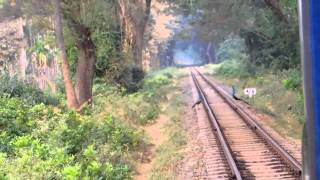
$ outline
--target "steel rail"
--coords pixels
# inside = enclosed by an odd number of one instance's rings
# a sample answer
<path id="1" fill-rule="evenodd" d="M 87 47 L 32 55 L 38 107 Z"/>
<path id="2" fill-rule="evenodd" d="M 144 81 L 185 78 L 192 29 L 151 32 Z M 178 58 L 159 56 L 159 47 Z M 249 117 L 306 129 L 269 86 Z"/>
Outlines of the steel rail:
<path id="1" fill-rule="evenodd" d="M 195 85 L 197 89 L 197 91 L 200 97 L 208 115 L 210 122 L 211 125 L 214 131 L 217 138 L 218 138 L 219 142 L 221 145 L 222 149 L 232 173 L 232 178 L 234 178 L 238 180 L 242 180 L 241 174 L 235 162 L 234 158 L 232 154 L 229 146 L 227 143 L 219 125 L 215 117 L 214 113 L 209 104 L 207 100 L 207 97 L 205 93 L 202 89 L 195 75 L 191 71 L 191 75 Z"/>
<path id="2" fill-rule="evenodd" d="M 291 167 L 297 175 L 301 175 L 302 171 L 302 166 L 300 162 L 299 162 L 294 158 L 273 138 L 268 134 L 264 128 L 260 126 L 252 116 L 245 111 L 244 112 L 243 108 L 236 104 L 232 98 L 223 90 L 216 84 L 208 79 L 201 73 L 196 69 L 195 68 L 196 71 L 210 87 L 211 87 L 232 107 L 253 130 L 263 139 L 264 139 L 267 144 L 275 151 L 281 156 L 282 160 L 283 160 L 288 163 L 289 167 Z"/>

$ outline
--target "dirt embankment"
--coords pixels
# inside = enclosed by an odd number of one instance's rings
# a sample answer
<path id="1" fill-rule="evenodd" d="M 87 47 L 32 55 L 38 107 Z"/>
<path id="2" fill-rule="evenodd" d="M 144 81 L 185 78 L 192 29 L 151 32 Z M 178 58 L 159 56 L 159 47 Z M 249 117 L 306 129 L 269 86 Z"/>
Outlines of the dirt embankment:
<path id="1" fill-rule="evenodd" d="M 164 115 L 160 115 L 160 117 L 156 120 L 154 124 L 147 126 L 143 128 L 146 134 L 150 141 L 143 154 L 140 162 L 137 163 L 137 173 L 134 178 L 136 180 L 147 180 L 153 165 L 155 158 L 155 152 L 158 147 L 165 141 L 167 137 L 163 130 L 164 126 L 168 122 L 169 118 L 168 117 Z"/>

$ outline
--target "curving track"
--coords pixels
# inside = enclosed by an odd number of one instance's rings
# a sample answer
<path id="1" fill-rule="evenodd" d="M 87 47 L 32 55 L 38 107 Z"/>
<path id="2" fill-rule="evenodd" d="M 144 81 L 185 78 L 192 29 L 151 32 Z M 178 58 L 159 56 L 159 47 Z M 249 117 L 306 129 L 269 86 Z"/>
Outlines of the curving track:
<path id="1" fill-rule="evenodd" d="M 216 139 L 214 143 L 220 145 L 217 149 L 220 153 L 212 152 L 214 154 L 220 154 L 219 161 L 215 162 L 222 167 L 229 167 L 223 169 L 228 172 L 224 173 L 223 179 L 263 179 L 267 180 L 286 179 L 301 179 L 301 164 L 295 159 L 272 138 L 253 118 L 234 103 L 232 99 L 213 82 L 210 81 L 203 75 L 195 69 L 191 69 L 191 75 L 194 83 L 197 89 L 200 98 L 204 107 L 205 107 L 212 131 Z"/>

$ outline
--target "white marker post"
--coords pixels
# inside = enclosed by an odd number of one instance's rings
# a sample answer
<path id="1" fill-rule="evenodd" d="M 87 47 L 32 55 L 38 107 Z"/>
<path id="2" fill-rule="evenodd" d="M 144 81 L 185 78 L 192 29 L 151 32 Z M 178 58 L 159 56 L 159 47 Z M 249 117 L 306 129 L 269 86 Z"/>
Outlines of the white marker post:
<path id="1" fill-rule="evenodd" d="M 255 96 L 257 92 L 256 88 L 245 88 L 244 90 L 244 94 L 248 96 L 250 97 L 248 98 L 251 98 Z"/>

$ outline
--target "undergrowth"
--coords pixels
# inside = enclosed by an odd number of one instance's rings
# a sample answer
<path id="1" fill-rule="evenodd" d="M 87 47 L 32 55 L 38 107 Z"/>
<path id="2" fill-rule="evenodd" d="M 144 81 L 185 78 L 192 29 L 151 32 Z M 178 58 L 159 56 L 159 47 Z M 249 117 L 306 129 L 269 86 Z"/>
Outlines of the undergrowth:
<path id="1" fill-rule="evenodd" d="M 186 105 L 183 96 L 182 91 L 176 85 L 174 93 L 169 97 L 171 97 L 168 105 L 163 113 L 169 116 L 170 120 L 165 126 L 165 131 L 167 138 L 165 142 L 159 146 L 156 150 L 155 160 L 149 179 L 156 180 L 176 179 L 178 174 L 179 169 L 178 168 L 181 161 L 183 157 L 182 148 L 186 145 L 187 141 L 186 133 L 183 128 L 182 121 L 183 116 Z"/>
<path id="2" fill-rule="evenodd" d="M 116 180 L 131 179 L 135 170 L 134 162 L 146 143 L 146 139 L 143 132 L 138 126 L 153 122 L 158 115 L 163 111 L 162 102 L 168 101 L 167 93 L 172 89 L 174 73 L 179 70 L 171 69 L 147 75 L 143 84 L 143 88 L 135 93 L 128 94 L 126 90 L 119 91 L 118 87 L 106 83 L 101 79 L 96 79 L 93 87 L 94 99 L 92 106 L 84 108 L 81 114 L 64 108 L 65 102 L 58 98 L 55 103 L 51 103 L 47 100 L 47 96 L 35 88 L 26 88 L 22 82 L 15 84 L 9 79 L 1 79 L 7 85 L 0 88 L 0 179 L 112 179 Z"/>
<path id="3" fill-rule="evenodd" d="M 7 75 L 0 75 L 0 97 L 5 97 L 9 98 L 13 97 L 17 97 L 19 98 L 27 104 L 34 105 L 39 103 L 43 103 L 49 105 L 58 105 L 60 99 L 59 94 L 53 95 L 46 92 L 43 92 L 33 84 L 22 81 L 17 78 L 19 77 L 10 77 Z"/>
<path id="4" fill-rule="evenodd" d="M 180 77 L 184 75 L 179 69 L 173 68 L 169 68 L 164 70 L 150 73 L 145 77 L 142 89 L 134 93 L 128 94 L 125 89 L 121 92 L 117 91 L 117 87 L 106 84 L 104 82 L 97 79 L 94 88 L 94 106 L 92 114 L 95 116 L 100 116 L 106 112 L 111 112 L 115 114 L 120 117 L 127 122 L 132 123 L 139 125 L 145 125 L 151 123 L 158 117 L 159 113 L 163 110 L 162 103 L 168 101 L 167 94 L 171 91 L 174 84 L 174 80 L 176 77 Z"/>
<path id="5" fill-rule="evenodd" d="M 84 116 L 72 111 L 57 110 L 50 106 L 39 104 L 33 106 L 24 104 L 23 101 L 16 98 L 0 98 L 0 126 L 2 130 L 0 137 L 1 141 L 0 148 L 0 179 L 80 179 L 97 179 L 95 178 L 130 179 L 132 168 L 129 163 L 130 153 L 137 150 L 142 141 L 142 133 L 139 131 L 118 121 L 115 117 L 109 115 L 98 121 L 89 116 Z"/>

